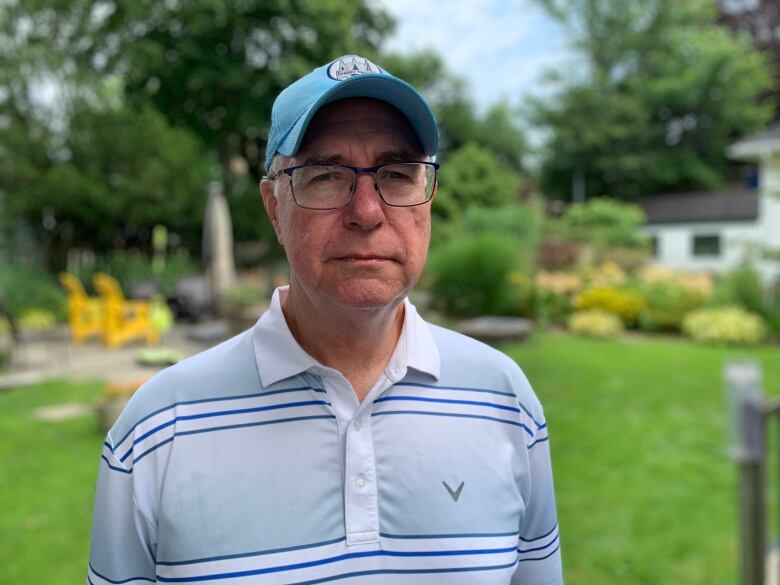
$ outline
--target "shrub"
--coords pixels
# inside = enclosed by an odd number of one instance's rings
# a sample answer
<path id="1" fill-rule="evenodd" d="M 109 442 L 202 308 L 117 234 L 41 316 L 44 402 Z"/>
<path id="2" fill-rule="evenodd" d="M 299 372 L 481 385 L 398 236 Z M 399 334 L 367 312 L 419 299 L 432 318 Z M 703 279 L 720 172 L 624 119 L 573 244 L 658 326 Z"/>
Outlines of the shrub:
<path id="1" fill-rule="evenodd" d="M 623 324 L 619 317 L 613 314 L 600 310 L 587 310 L 577 312 L 571 315 L 568 320 L 568 329 L 575 334 L 594 337 L 609 338 L 620 335 L 623 331 Z"/>
<path id="2" fill-rule="evenodd" d="M 537 255 L 537 262 L 539 266 L 545 269 L 554 271 L 567 269 L 575 266 L 578 260 L 579 254 L 579 247 L 577 243 L 562 240 L 551 236 L 546 236 L 543 240 L 539 248 Z"/>
<path id="3" fill-rule="evenodd" d="M 26 311 L 33 309 L 46 310 L 55 316 L 57 320 L 65 320 L 67 313 L 67 299 L 65 291 L 59 285 L 55 276 L 48 274 L 42 270 L 27 265 L 15 264 L 8 264 L 0 267 L 0 293 L 6 308 L 12 316 L 19 318 Z"/>
<path id="4" fill-rule="evenodd" d="M 760 274 L 754 267 L 748 265 L 739 267 L 724 274 L 715 282 L 712 300 L 714 306 L 733 305 L 738 305 L 751 312 L 763 315 L 766 309 L 765 294 Z"/>
<path id="5" fill-rule="evenodd" d="M 432 302 L 434 306 L 454 316 L 474 316 L 484 314 L 500 314 L 505 312 L 511 300 L 510 274 L 518 268 L 517 242 L 514 238 L 499 234 L 479 234 L 458 239 L 448 243 L 432 253 L 428 266 L 431 277 Z"/>
<path id="6" fill-rule="evenodd" d="M 638 322 L 640 329 L 647 331 L 665 331 L 676 332 L 681 330 L 683 320 L 686 314 L 703 306 L 706 300 L 705 296 L 700 293 L 673 282 L 657 282 L 650 284 L 641 284 L 639 289 L 647 301 L 647 307 L 641 312 Z"/>
<path id="7" fill-rule="evenodd" d="M 596 309 L 619 316 L 626 325 L 631 325 L 635 323 L 638 316 L 646 307 L 646 301 L 639 293 L 629 290 L 623 290 L 605 286 L 595 286 L 584 291 L 575 297 L 573 304 L 576 309 L 581 310 Z"/>
<path id="8" fill-rule="evenodd" d="M 573 204 L 566 210 L 560 220 L 563 233 L 571 240 L 585 243 L 589 243 L 601 248 L 615 246 L 646 248 L 646 239 L 638 234 L 638 228 L 645 222 L 645 215 L 641 208 L 635 204 L 625 203 L 607 198 L 594 198 L 585 203 Z"/>
<path id="9" fill-rule="evenodd" d="M 484 233 L 503 234 L 515 238 L 517 251 L 522 265 L 530 268 L 534 263 L 539 245 L 539 237 L 541 225 L 541 212 L 538 206 L 532 203 L 523 204 L 513 203 L 501 207 L 491 208 L 472 206 L 467 209 L 463 216 L 461 223 L 465 233 L 473 235 Z"/>
<path id="10" fill-rule="evenodd" d="M 693 311 L 686 316 L 683 322 L 683 331 L 693 339 L 700 342 L 718 344 L 745 345 L 756 344 L 764 338 L 766 331 L 764 323 L 760 316 L 749 312 L 740 307 L 732 306 Z"/>
<path id="11" fill-rule="evenodd" d="M 117 279 L 126 295 L 139 283 L 150 282 L 156 283 L 161 293 L 168 295 L 173 292 L 176 281 L 182 277 L 197 274 L 199 270 L 198 264 L 185 254 L 174 254 L 166 257 L 164 267 L 161 272 L 156 272 L 149 257 L 137 251 L 122 251 L 113 253 L 102 259 L 98 260 L 92 268 L 73 271 L 87 287 L 91 286 L 91 277 L 96 272 L 102 272 L 108 274 Z"/>

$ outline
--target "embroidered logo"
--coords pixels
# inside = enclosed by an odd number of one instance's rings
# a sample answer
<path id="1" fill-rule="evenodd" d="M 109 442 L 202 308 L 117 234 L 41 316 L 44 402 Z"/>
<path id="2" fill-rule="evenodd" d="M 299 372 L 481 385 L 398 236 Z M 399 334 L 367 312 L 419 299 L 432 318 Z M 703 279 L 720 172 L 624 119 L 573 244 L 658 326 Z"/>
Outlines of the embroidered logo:
<path id="1" fill-rule="evenodd" d="M 329 67 L 327 72 L 329 77 L 335 80 L 340 81 L 364 74 L 379 74 L 383 71 L 376 65 L 367 59 L 362 57 L 352 55 L 343 57 L 333 62 Z"/>
<path id="2" fill-rule="evenodd" d="M 456 502 L 458 501 L 465 483 L 463 480 L 460 484 L 455 491 L 443 480 L 442 483 L 454 501 Z"/>

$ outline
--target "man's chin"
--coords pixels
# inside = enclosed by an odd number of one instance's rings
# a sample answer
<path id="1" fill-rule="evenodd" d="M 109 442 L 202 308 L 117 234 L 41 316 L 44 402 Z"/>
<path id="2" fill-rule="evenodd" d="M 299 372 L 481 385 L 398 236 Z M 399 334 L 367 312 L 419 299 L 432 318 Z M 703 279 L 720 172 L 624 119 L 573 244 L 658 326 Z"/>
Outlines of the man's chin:
<path id="1" fill-rule="evenodd" d="M 392 284 L 381 281 L 357 279 L 339 284 L 332 292 L 331 297 L 338 304 L 348 308 L 372 310 L 392 307 L 397 305 L 406 295 L 409 290 L 397 283 Z"/>

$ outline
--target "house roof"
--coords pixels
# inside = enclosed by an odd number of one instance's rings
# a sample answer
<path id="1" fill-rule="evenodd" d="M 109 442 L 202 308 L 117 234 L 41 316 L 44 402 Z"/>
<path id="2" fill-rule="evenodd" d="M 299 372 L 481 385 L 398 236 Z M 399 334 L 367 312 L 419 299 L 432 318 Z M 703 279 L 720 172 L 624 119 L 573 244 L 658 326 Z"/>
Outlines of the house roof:
<path id="1" fill-rule="evenodd" d="M 734 189 L 723 192 L 696 192 L 664 194 L 641 197 L 635 201 L 646 212 L 648 224 L 742 221 L 754 220 L 758 218 L 759 200 L 759 194 L 757 189 Z"/>
<path id="2" fill-rule="evenodd" d="M 764 158 L 780 152 L 780 120 L 770 125 L 769 127 L 762 131 L 747 137 L 731 145 L 728 149 L 728 155 L 735 159 L 751 161 Z"/>

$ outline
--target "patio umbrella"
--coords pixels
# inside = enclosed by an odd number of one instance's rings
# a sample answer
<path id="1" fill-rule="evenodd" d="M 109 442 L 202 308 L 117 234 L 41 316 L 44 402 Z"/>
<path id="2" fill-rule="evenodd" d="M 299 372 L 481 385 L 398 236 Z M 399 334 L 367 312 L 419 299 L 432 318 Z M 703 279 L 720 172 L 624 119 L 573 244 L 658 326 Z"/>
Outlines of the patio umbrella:
<path id="1" fill-rule="evenodd" d="M 204 220 L 203 247 L 203 259 L 213 300 L 218 304 L 224 293 L 235 284 L 236 275 L 233 251 L 233 237 L 231 217 L 221 182 L 214 181 L 209 184 L 209 195 Z"/>

